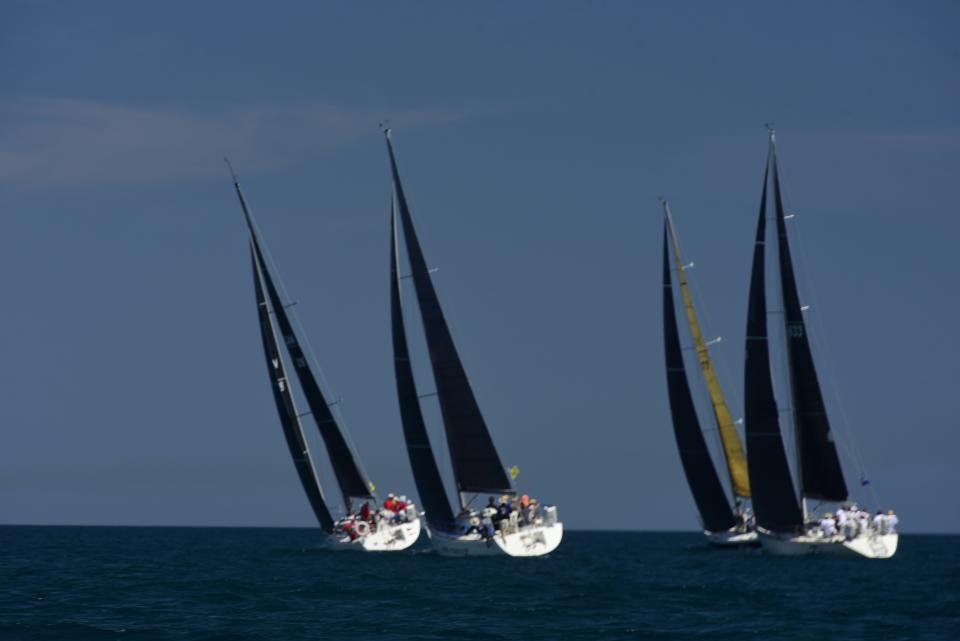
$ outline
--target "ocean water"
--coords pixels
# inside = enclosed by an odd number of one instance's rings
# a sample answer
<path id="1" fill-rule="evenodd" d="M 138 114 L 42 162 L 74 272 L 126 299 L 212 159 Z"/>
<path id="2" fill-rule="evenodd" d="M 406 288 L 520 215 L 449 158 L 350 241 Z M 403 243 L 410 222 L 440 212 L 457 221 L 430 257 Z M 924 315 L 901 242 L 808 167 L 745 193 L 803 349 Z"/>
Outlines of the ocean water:
<path id="1" fill-rule="evenodd" d="M 698 534 L 569 532 L 553 556 L 534 559 L 450 559 L 433 555 L 423 541 L 407 553 L 381 555 L 318 550 L 318 531 L 304 529 L 27 527 L 0 527 L 0 639 L 84 640 L 373 639 L 711 639 L 835 640 L 960 639 L 960 536 L 902 536 L 898 555 L 890 561 L 770 557 L 758 551 L 724 551 L 709 549 Z"/>

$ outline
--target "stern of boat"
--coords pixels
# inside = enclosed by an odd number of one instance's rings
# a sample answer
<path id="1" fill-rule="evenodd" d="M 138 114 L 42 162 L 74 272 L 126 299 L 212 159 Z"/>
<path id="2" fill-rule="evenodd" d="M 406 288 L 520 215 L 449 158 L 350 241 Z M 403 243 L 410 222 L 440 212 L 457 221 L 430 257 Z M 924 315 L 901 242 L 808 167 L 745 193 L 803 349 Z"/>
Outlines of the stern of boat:
<path id="1" fill-rule="evenodd" d="M 823 554 L 835 556 L 855 556 L 874 559 L 890 558 L 895 554 L 898 543 L 898 534 L 881 535 L 872 533 L 862 534 L 848 541 L 841 536 L 826 537 L 810 535 L 791 536 L 760 531 L 760 540 L 764 549 L 775 555 L 794 556 L 813 554 Z"/>
<path id="2" fill-rule="evenodd" d="M 876 535 L 862 535 L 842 544 L 845 548 L 859 555 L 867 558 L 884 559 L 892 557 L 896 552 L 898 545 L 899 534 L 878 534 Z"/>
<path id="3" fill-rule="evenodd" d="M 742 532 L 740 531 L 732 530 L 723 532 L 716 532 L 704 531 L 705 535 L 712 546 L 723 548 L 752 547 L 760 547 L 760 543 L 757 532 L 751 531 Z"/>
<path id="4" fill-rule="evenodd" d="M 515 557 L 532 557 L 547 555 L 558 547 L 563 537 L 563 525 L 560 521 L 547 524 L 539 524 L 524 527 L 509 533 L 498 531 L 490 539 L 476 533 L 459 535 L 428 529 L 432 546 L 437 553 L 444 556 L 496 556 L 505 555 Z"/>
<path id="5" fill-rule="evenodd" d="M 383 552 L 404 550 L 412 546 L 420 536 L 421 528 L 420 518 L 410 521 L 388 524 L 380 523 L 376 532 L 370 532 L 359 540 L 363 550 L 371 552 Z"/>
<path id="6" fill-rule="evenodd" d="M 521 528 L 514 532 L 507 534 L 498 531 L 493 538 L 494 543 L 506 554 L 515 557 L 527 557 L 542 556 L 550 553 L 558 547 L 562 539 L 563 533 L 563 525 L 560 521 L 549 524 L 533 525 Z"/>

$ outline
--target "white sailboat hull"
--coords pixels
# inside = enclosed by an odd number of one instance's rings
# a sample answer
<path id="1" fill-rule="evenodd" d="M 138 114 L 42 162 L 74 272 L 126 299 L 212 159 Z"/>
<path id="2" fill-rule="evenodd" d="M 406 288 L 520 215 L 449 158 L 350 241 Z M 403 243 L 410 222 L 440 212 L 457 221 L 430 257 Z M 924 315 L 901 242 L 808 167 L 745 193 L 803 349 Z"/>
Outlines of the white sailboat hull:
<path id="1" fill-rule="evenodd" d="M 863 533 L 849 540 L 840 535 L 829 537 L 813 534 L 797 536 L 780 535 L 761 530 L 759 539 L 763 548 L 773 554 L 785 556 L 796 556 L 814 554 L 882 559 L 892 557 L 897 551 L 899 534 L 879 534 L 872 532 Z"/>
<path id="2" fill-rule="evenodd" d="M 760 545 L 757 532 L 755 531 L 733 531 L 717 532 L 703 531 L 711 545 L 718 547 L 756 547 Z"/>
<path id="3" fill-rule="evenodd" d="M 412 546 L 420 536 L 421 528 L 420 518 L 414 520 L 400 523 L 383 524 L 384 522 L 379 523 L 376 531 L 370 531 L 352 541 L 348 535 L 330 535 L 326 543 L 327 548 L 338 550 L 352 550 L 370 552 L 387 552 L 404 550 Z"/>
<path id="4" fill-rule="evenodd" d="M 489 540 L 477 533 L 459 535 L 427 529 L 433 548 L 440 554 L 446 556 L 495 556 L 528 557 L 542 556 L 550 553 L 558 547 L 563 535 L 563 525 L 560 521 L 549 524 L 537 524 L 523 527 L 509 533 L 497 532 Z"/>

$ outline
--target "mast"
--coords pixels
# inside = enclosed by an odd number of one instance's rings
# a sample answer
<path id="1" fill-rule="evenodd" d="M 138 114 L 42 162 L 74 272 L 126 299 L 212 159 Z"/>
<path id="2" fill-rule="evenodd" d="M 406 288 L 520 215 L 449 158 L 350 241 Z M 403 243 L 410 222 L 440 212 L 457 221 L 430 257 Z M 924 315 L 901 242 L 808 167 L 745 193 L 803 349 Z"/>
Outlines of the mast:
<path id="1" fill-rule="evenodd" d="M 416 233 L 400 179 L 388 128 L 385 132 L 397 205 L 436 386 L 458 494 L 462 506 L 464 493 L 510 494 L 514 492 L 483 418 L 452 338 L 429 273 Z"/>
<path id="2" fill-rule="evenodd" d="M 313 418 L 324 442 L 334 474 L 342 493 L 345 506 L 348 512 L 352 512 L 351 499 L 356 498 L 365 500 L 374 499 L 368 487 L 370 482 L 365 480 L 342 432 L 339 427 L 311 369 L 301 346 L 295 335 L 290 321 L 268 270 L 263 269 L 263 277 L 279 328 Z"/>
<path id="3" fill-rule="evenodd" d="M 391 201 L 391 255 L 390 264 L 391 278 L 390 283 L 391 321 L 396 385 L 405 442 L 421 504 L 425 511 L 428 523 L 433 528 L 443 529 L 451 524 L 454 519 L 439 470 L 430 443 L 420 403 L 410 359 L 403 316 L 400 282 L 398 245 L 395 202 Z"/>
<path id="4" fill-rule="evenodd" d="M 710 396 L 714 416 L 721 438 L 731 487 L 735 497 L 750 498 L 750 488 L 746 457 L 723 393 L 718 381 L 698 320 L 685 274 L 678 240 L 668 203 L 663 200 L 663 207 L 669 236 L 672 241 L 675 267 L 690 331 L 696 349 L 699 365 Z"/>
<path id="5" fill-rule="evenodd" d="M 710 532 L 721 532 L 729 530 L 737 524 L 710 456 L 696 413 L 684 365 L 674 305 L 670 272 L 668 237 L 670 221 L 666 218 L 664 226 L 663 249 L 663 318 L 664 346 L 668 393 L 674 432 L 684 472 L 703 522 L 704 529 Z"/>
<path id="6" fill-rule="evenodd" d="M 771 148 L 776 223 L 778 242 L 778 264 L 783 302 L 787 360 L 795 431 L 800 492 L 801 497 L 840 502 L 849 497 L 831 430 L 810 346 L 792 263 L 781 192 L 775 141 L 771 131 Z"/>
<path id="7" fill-rule="evenodd" d="M 282 356 L 280 352 L 266 299 L 264 293 L 261 265 L 256 252 L 254 239 L 251 235 L 251 255 L 253 266 L 258 313 L 265 356 L 275 402 L 288 448 L 302 485 L 312 508 L 323 530 L 332 534 L 334 522 L 324 499 L 322 490 L 308 449 L 291 390 L 287 379 Z"/>
<path id="8" fill-rule="evenodd" d="M 780 429 L 778 411 L 773 388 L 769 356 L 765 283 L 765 249 L 767 188 L 770 159 L 768 155 L 756 233 L 748 301 L 748 316 L 746 330 L 746 358 L 744 372 L 744 413 L 747 450 L 750 458 L 748 467 L 753 507 L 759 527 L 775 532 L 796 532 L 802 529 L 803 519 L 794 490 Z"/>
<path id="9" fill-rule="evenodd" d="M 247 225 L 253 251 L 260 266 L 260 273 L 279 329 L 314 420 L 324 442 L 334 474 L 342 493 L 345 507 L 351 512 L 351 498 L 373 499 L 368 484 L 335 419 L 304 354 L 264 259 L 250 212 L 235 174 L 233 181 Z"/>

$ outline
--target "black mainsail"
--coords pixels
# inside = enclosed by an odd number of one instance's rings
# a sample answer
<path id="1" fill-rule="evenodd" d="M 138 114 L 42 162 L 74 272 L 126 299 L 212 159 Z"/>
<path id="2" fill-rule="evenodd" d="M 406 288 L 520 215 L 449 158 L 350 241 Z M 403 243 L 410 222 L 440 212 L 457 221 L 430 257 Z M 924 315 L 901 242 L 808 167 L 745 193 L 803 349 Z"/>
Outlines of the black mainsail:
<path id="1" fill-rule="evenodd" d="M 836 448 L 831 435 L 830 426 L 809 343 L 793 269 L 782 201 L 775 145 L 771 145 L 775 210 L 777 227 L 780 280 L 784 307 L 784 317 L 797 453 L 800 493 L 804 497 L 840 502 L 849 498 Z"/>
<path id="2" fill-rule="evenodd" d="M 759 526 L 770 531 L 781 532 L 797 532 L 803 527 L 803 516 L 794 490 L 780 429 L 778 412 L 770 369 L 765 285 L 765 249 L 767 188 L 770 157 L 765 172 L 754 250 L 748 302 L 748 315 L 746 331 L 746 359 L 744 373 L 744 420 L 753 508 Z"/>
<path id="3" fill-rule="evenodd" d="M 271 314 L 276 319 L 279 332 L 282 337 L 314 420 L 324 442 L 333 471 L 341 491 L 346 509 L 351 512 L 351 499 L 373 499 L 372 494 L 356 460 L 347 443 L 345 438 L 336 421 L 313 373 L 294 331 L 288 315 L 265 261 L 249 209 L 235 174 L 233 182 L 246 222 L 252 250 L 259 273 L 258 282 L 265 289 L 270 302 Z M 301 425 L 298 417 L 296 424 Z"/>
<path id="4" fill-rule="evenodd" d="M 731 529 L 737 524 L 712 461 L 700 426 L 685 370 L 673 298 L 668 241 L 668 224 L 665 219 L 663 253 L 663 326 L 668 393 L 675 436 L 684 472 L 703 522 L 704 529 L 714 533 Z"/>
<path id="5" fill-rule="evenodd" d="M 322 528 L 329 533 L 333 532 L 334 521 L 325 502 L 305 440 L 302 427 L 287 378 L 271 318 L 271 313 L 264 294 L 262 266 L 257 255 L 256 242 L 252 235 L 250 239 L 258 312 L 264 351 L 274 397 L 287 445 L 302 485 L 306 493 L 311 506 Z"/>
<path id="6" fill-rule="evenodd" d="M 263 274 L 264 280 L 277 323 L 312 415 L 326 447 L 334 474 L 343 495 L 345 506 L 350 510 L 351 498 L 372 499 L 373 497 L 356 461 L 337 423 L 300 346 L 272 278 L 268 270 L 264 267 Z M 259 246 L 255 246 L 262 266 L 263 261 Z"/>
<path id="7" fill-rule="evenodd" d="M 453 516 L 440 473 L 430 443 L 420 404 L 407 343 L 401 296 L 395 204 L 391 205 L 391 281 L 390 288 L 391 320 L 395 374 L 404 438 L 421 504 L 425 510 L 428 523 L 435 529 L 446 529 L 453 521 Z"/>
<path id="8" fill-rule="evenodd" d="M 462 500 L 463 493 L 489 493 L 496 494 L 513 493 L 512 487 L 483 418 L 452 338 L 429 273 L 416 233 L 400 179 L 391 140 L 387 129 L 386 137 L 396 200 L 435 382 L 457 489 Z"/>

